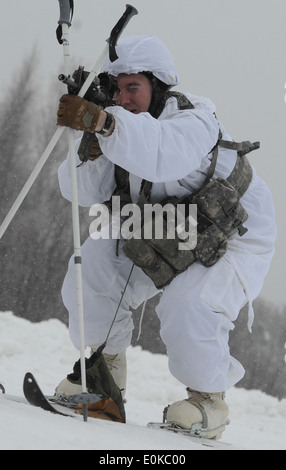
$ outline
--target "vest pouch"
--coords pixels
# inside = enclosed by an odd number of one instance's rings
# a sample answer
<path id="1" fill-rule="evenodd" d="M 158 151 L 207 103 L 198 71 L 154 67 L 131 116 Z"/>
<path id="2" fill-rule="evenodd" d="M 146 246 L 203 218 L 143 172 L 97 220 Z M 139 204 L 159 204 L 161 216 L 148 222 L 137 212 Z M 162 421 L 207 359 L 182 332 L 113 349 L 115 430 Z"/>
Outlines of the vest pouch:
<path id="1" fill-rule="evenodd" d="M 245 210 L 239 202 L 240 196 L 238 192 L 230 182 L 222 178 L 218 178 L 204 185 L 192 199 L 192 203 L 197 204 L 198 209 L 202 214 L 219 227 L 226 236 L 228 238 L 237 231 L 242 236 L 247 230 L 242 224 L 249 218 Z"/>
<path id="2" fill-rule="evenodd" d="M 206 267 L 209 267 L 216 263 L 226 252 L 228 243 L 227 237 L 224 234 L 215 224 L 210 224 L 202 233 L 198 232 L 197 237 L 197 246 L 193 251 L 196 258 L 199 261 Z"/>
<path id="3" fill-rule="evenodd" d="M 171 265 L 178 273 L 182 272 L 190 266 L 195 260 L 195 256 L 191 250 L 180 250 L 179 247 L 181 242 L 178 237 L 176 233 L 174 239 L 167 239 L 167 224 L 166 220 L 163 220 L 163 239 L 158 239 L 154 238 L 150 240 L 145 240 L 148 244 L 152 246 L 164 259 L 167 263 Z"/>
<path id="4" fill-rule="evenodd" d="M 142 269 L 152 280 L 157 288 L 160 289 L 167 285 L 179 274 L 188 268 L 196 259 L 192 250 L 178 250 L 181 242 L 175 231 L 172 238 L 167 230 L 167 222 L 165 218 L 162 219 L 162 232 L 160 237 L 156 238 L 155 222 L 154 217 L 146 222 L 141 228 L 141 239 L 130 238 L 126 241 L 123 247 L 124 253 L 132 260 L 134 264 Z M 144 228 L 148 225 L 153 238 L 143 238 L 144 232 Z"/>
<path id="5" fill-rule="evenodd" d="M 130 238 L 126 241 L 123 247 L 123 250 L 127 257 L 130 258 L 133 263 L 144 271 L 152 280 L 157 288 L 160 289 L 169 284 L 176 275 L 175 271 L 162 257 L 159 253 L 154 250 L 147 240 Z"/>

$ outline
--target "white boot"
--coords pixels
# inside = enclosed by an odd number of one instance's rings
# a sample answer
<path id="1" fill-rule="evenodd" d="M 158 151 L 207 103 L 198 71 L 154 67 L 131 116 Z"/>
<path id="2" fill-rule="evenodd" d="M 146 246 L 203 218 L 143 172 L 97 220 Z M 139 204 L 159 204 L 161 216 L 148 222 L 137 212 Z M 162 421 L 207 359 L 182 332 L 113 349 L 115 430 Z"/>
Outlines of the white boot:
<path id="1" fill-rule="evenodd" d="M 126 357 L 126 352 L 125 350 L 120 353 L 114 355 L 110 355 L 103 353 L 104 358 L 108 368 L 115 382 L 121 391 L 122 397 L 124 398 L 126 391 L 127 372 Z M 80 394 L 82 391 L 82 386 L 71 382 L 66 378 L 60 382 L 55 391 L 55 396 L 63 395 L 67 395 L 65 396 Z M 97 350 L 91 349 L 92 354 Z"/>
<path id="2" fill-rule="evenodd" d="M 166 411 L 166 421 L 169 423 L 174 423 L 185 429 L 190 429 L 194 435 L 214 439 L 220 439 L 223 432 L 226 426 L 229 422 L 227 418 L 228 417 L 229 409 L 225 401 L 224 402 L 225 394 L 223 393 L 208 393 L 195 391 L 188 388 L 188 399 L 176 402 L 169 406 Z"/>
<path id="3" fill-rule="evenodd" d="M 68 380 L 68 378 L 64 378 L 55 389 L 55 396 L 59 396 L 63 395 L 68 396 L 80 394 L 82 393 L 82 385 L 76 384 L 73 383 Z"/>

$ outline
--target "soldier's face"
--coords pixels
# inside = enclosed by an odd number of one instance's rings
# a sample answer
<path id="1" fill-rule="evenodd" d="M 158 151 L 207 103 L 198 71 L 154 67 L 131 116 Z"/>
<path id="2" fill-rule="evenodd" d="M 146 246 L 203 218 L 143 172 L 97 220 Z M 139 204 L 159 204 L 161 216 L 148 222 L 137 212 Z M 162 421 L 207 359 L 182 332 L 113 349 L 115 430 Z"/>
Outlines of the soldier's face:
<path id="1" fill-rule="evenodd" d="M 148 111 L 151 102 L 152 96 L 152 86 L 148 78 L 142 74 L 138 73 L 139 74 L 121 74 L 116 78 L 118 85 L 118 90 L 115 94 L 113 99 L 121 106 L 125 109 L 135 114 Z"/>

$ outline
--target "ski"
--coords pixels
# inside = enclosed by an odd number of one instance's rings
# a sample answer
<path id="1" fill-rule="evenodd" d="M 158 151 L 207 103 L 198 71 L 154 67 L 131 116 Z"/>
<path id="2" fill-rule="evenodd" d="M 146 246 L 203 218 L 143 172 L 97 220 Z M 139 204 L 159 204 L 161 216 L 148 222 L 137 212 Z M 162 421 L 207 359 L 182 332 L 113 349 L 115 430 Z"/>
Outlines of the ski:
<path id="1" fill-rule="evenodd" d="M 31 405 L 60 416 L 82 419 L 81 414 L 77 414 L 78 404 L 82 402 L 82 395 L 75 395 L 70 397 L 62 396 L 48 396 L 43 393 L 35 378 L 31 373 L 27 373 L 25 376 L 23 385 L 24 397 L 16 396 L 0 393 L 0 400 L 5 400 L 15 402 L 21 404 Z M 147 428 L 157 430 L 161 430 L 175 433 L 186 437 L 191 441 L 202 446 L 220 450 L 243 450 L 239 448 L 232 444 L 217 440 L 209 439 L 202 437 L 196 436 L 188 430 L 173 425 L 169 423 L 155 422 L 151 422 L 147 424 Z M 101 397 L 97 395 L 86 395 L 90 397 L 91 402 L 96 402 Z"/>
<path id="2" fill-rule="evenodd" d="M 81 413 L 85 422 L 88 418 L 88 405 L 97 403 L 102 399 L 102 395 L 85 393 L 68 396 L 63 395 L 59 396 L 45 396 L 32 373 L 27 373 L 24 378 L 23 389 L 25 397 L 30 404 L 43 409 L 52 413 L 61 415 L 67 417 L 80 417 Z M 82 411 L 78 412 L 80 404 Z"/>
<path id="3" fill-rule="evenodd" d="M 181 428 L 170 423 L 151 422 L 147 424 L 147 427 L 158 430 L 162 430 L 175 433 L 181 435 L 187 436 L 192 442 L 200 444 L 205 447 L 209 447 L 220 450 L 242 450 L 231 444 L 222 441 L 196 436 L 189 430 Z"/>
<path id="4" fill-rule="evenodd" d="M 31 373 L 27 373 L 24 378 L 23 389 L 26 400 L 32 405 L 36 407 L 39 407 L 46 411 L 63 416 L 68 417 L 76 417 L 75 410 L 76 409 L 70 410 L 61 404 L 56 403 L 52 403 L 49 398 L 44 395 L 41 389 L 33 375 Z"/>

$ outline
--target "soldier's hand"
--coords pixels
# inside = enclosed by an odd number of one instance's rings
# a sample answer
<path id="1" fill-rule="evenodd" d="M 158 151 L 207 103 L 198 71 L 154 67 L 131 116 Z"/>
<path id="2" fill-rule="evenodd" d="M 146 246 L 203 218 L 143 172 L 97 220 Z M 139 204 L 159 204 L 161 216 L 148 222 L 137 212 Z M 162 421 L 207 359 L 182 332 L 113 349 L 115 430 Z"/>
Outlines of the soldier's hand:
<path id="1" fill-rule="evenodd" d="M 59 106 L 57 116 L 57 125 L 62 126 L 69 127 L 73 129 L 82 131 L 95 132 L 102 109 L 103 108 L 76 95 L 72 95 L 66 94 L 60 98 Z"/>

